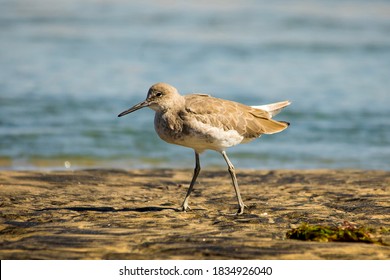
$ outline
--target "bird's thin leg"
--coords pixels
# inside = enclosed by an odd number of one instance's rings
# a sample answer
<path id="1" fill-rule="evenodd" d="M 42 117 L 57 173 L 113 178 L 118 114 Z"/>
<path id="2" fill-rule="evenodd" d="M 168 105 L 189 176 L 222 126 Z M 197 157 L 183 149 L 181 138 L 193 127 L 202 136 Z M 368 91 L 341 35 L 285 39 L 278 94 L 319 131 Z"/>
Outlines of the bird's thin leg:
<path id="1" fill-rule="evenodd" d="M 183 211 L 185 211 L 189 209 L 188 202 L 189 197 L 192 191 L 194 185 L 201 169 L 200 166 L 199 154 L 195 151 L 195 160 L 196 162 L 194 170 L 193 177 L 191 181 L 190 185 L 187 191 L 187 193 L 181 207 L 182 212 Z"/>
<path id="2" fill-rule="evenodd" d="M 242 200 L 240 193 L 238 184 L 237 179 L 235 174 L 235 170 L 233 165 L 230 161 L 225 151 L 220 152 L 223 156 L 228 166 L 228 170 L 231 176 L 232 181 L 233 185 L 236 195 L 238 202 L 238 206 L 239 206 L 238 210 L 236 214 L 239 215 L 243 214 L 245 205 Z"/>

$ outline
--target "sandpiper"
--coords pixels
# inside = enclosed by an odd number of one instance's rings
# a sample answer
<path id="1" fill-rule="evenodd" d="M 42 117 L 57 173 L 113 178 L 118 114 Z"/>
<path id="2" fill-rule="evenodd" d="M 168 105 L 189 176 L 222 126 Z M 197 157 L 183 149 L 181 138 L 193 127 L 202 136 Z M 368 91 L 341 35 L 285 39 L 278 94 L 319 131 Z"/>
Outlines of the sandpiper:
<path id="1" fill-rule="evenodd" d="M 200 171 L 200 165 L 199 154 L 206 150 L 214 150 L 221 153 L 227 164 L 238 202 L 238 210 L 236 214 L 243 214 L 245 205 L 242 200 L 234 168 L 226 153 L 227 148 L 243 143 L 247 143 L 259 137 L 263 134 L 271 134 L 283 131 L 289 126 L 289 122 L 277 121 L 272 119 L 280 110 L 289 105 L 289 100 L 261 106 L 250 106 L 227 100 L 216 98 L 206 94 L 198 94 L 180 95 L 176 88 L 166 83 L 157 83 L 150 88 L 147 94 L 146 100 L 139 103 L 118 115 L 120 117 L 145 107 L 149 107 L 155 111 L 154 126 L 159 137 L 166 142 L 192 148 L 195 152 L 195 167 L 192 179 L 180 210 L 185 211 L 189 209 L 188 200 Z"/>

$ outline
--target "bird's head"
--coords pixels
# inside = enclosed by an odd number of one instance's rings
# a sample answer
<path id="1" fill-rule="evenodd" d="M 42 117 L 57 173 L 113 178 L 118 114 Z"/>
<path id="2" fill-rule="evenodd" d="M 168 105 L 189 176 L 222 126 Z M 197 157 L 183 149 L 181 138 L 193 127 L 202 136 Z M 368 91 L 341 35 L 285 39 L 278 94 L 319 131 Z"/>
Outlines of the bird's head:
<path id="1" fill-rule="evenodd" d="M 148 107 L 152 109 L 157 112 L 163 112 L 169 109 L 179 105 L 183 98 L 178 92 L 176 88 L 168 84 L 164 83 L 159 83 L 152 85 L 149 90 L 147 96 L 145 100 L 124 111 L 117 116 L 120 117 L 145 107 Z"/>

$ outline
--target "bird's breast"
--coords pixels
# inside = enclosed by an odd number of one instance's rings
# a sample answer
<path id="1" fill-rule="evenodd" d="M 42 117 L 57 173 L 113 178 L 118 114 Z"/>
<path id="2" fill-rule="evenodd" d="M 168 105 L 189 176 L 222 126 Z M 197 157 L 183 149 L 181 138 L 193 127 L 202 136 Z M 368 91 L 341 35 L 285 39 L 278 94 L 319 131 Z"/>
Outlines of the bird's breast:
<path id="1" fill-rule="evenodd" d="M 155 116 L 154 122 L 155 130 L 161 139 L 167 142 L 175 144 L 178 142 L 183 139 L 184 135 L 183 128 L 183 121 L 176 117 L 172 115 L 160 113 L 157 112 Z"/>

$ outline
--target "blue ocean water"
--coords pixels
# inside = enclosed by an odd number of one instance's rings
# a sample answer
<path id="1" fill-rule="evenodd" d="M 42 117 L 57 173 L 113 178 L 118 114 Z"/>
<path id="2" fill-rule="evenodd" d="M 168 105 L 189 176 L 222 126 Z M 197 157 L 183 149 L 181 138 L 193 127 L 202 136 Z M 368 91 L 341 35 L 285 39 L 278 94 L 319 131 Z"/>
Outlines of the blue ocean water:
<path id="1" fill-rule="evenodd" d="M 55 169 L 97 167 L 132 168 L 193 168 L 193 152 L 189 149 L 168 144 L 159 139 L 153 128 L 153 111 L 145 109 L 119 119 L 117 114 L 144 99 L 151 84 L 162 81 L 172 84 L 182 93 L 201 92 L 251 105 L 259 105 L 288 99 L 293 103 L 275 118 L 289 122 L 291 126 L 280 134 L 266 135 L 251 143 L 231 148 L 228 153 L 236 168 L 266 169 L 347 168 L 390 170 L 390 1 L 315 0 L 309 1 L 262 1 L 252 0 L 184 1 L 162 0 L 157 1 L 91 0 L 86 1 L 66 0 L 57 1 L 41 0 L 0 0 L 0 169 Z M 202 166 L 225 168 L 225 162 L 218 153 L 210 151 L 201 156 Z"/>

